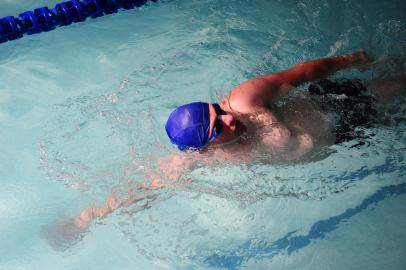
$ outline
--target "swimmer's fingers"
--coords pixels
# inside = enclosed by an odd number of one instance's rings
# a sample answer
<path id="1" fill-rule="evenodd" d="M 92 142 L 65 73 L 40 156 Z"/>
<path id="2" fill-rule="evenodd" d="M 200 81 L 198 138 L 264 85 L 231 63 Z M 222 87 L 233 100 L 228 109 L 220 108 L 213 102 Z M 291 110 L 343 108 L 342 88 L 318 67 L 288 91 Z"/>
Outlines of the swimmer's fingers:
<path id="1" fill-rule="evenodd" d="M 56 250 L 64 250 L 69 247 L 74 245 L 83 238 L 83 233 L 88 232 L 88 223 L 84 222 L 78 224 L 78 221 L 70 217 L 69 219 L 58 221 L 48 227 L 46 233 L 46 239 L 49 244 Z"/>
<path id="2" fill-rule="evenodd" d="M 374 58 L 370 55 L 368 54 L 364 48 L 362 48 L 347 56 L 350 58 L 351 58 L 354 64 L 354 67 L 358 68 L 360 71 L 364 71 L 371 68 L 374 64 Z"/>
<path id="3" fill-rule="evenodd" d="M 73 219 L 74 223 L 74 224 L 77 228 L 84 229 L 88 227 L 90 223 L 96 215 L 97 208 L 96 207 L 95 203 L 92 203 L 90 206 L 80 213 L 77 217 Z"/>

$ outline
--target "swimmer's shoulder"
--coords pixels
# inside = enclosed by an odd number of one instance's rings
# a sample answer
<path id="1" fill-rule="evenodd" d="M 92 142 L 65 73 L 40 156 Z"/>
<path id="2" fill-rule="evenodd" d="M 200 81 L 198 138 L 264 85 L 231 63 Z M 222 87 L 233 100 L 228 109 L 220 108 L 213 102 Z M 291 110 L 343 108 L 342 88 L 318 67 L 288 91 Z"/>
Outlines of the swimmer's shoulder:
<path id="1" fill-rule="evenodd" d="M 220 98 L 220 106 L 226 111 L 232 114 L 240 115 L 249 114 L 255 113 L 259 108 L 265 107 L 268 105 L 263 100 L 259 99 L 256 93 L 258 89 L 253 85 L 251 81 L 246 81 L 240 85 L 230 91 L 229 94 Z"/>
<path id="2" fill-rule="evenodd" d="M 239 120 L 241 120 L 245 118 L 247 118 L 251 115 L 256 114 L 264 109 L 263 107 L 253 105 L 250 101 L 247 101 L 240 98 L 236 98 L 232 92 L 229 93 L 231 94 L 220 97 L 219 102 L 220 107 L 226 112 L 232 115 Z"/>

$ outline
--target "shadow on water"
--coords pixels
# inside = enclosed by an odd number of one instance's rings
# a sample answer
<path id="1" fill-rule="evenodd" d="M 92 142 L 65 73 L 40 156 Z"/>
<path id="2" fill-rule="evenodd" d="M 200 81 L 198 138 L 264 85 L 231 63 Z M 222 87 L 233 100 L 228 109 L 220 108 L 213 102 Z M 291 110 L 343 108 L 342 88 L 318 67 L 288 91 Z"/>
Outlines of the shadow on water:
<path id="1" fill-rule="evenodd" d="M 374 167 L 368 170 L 367 166 L 360 167 L 360 169 L 350 173 L 346 173 L 341 175 L 333 176 L 332 179 L 334 181 L 342 181 L 346 180 L 351 182 L 357 180 L 363 179 L 367 176 L 374 173 L 377 174 L 381 174 L 390 173 L 398 170 L 403 172 L 406 168 L 406 165 L 399 165 L 404 159 L 400 151 L 398 156 L 390 156 L 385 159 L 385 163 Z"/>
<path id="2" fill-rule="evenodd" d="M 395 185 L 391 185 L 383 187 L 370 196 L 365 199 L 356 207 L 347 209 L 344 213 L 314 223 L 307 235 L 294 235 L 296 231 L 289 232 L 281 238 L 273 242 L 259 241 L 248 240 L 235 249 L 228 251 L 224 254 L 214 254 L 204 257 L 202 261 L 205 265 L 212 267 L 220 267 L 232 270 L 237 269 L 244 263 L 253 258 L 258 259 L 270 259 L 286 250 L 289 255 L 311 244 L 312 240 L 323 239 L 327 233 L 331 232 L 337 229 L 339 225 L 354 216 L 360 213 L 368 207 L 378 203 L 386 198 L 390 196 L 397 196 L 406 193 L 406 183 Z"/>

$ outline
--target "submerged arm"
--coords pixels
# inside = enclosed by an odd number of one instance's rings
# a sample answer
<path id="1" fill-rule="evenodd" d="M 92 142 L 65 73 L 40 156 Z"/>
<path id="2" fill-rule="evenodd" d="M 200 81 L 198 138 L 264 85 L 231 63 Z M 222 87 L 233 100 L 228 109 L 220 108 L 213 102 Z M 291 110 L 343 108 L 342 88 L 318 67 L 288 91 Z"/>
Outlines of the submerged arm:
<path id="1" fill-rule="evenodd" d="M 74 218 L 65 219 L 58 221 L 48 228 L 47 235 L 48 243 L 56 249 L 63 249 L 74 244 L 81 239 L 81 235 L 86 232 L 94 220 L 99 220 L 105 218 L 111 213 L 121 208 L 127 207 L 144 200 L 146 204 L 150 200 L 155 198 L 160 195 L 155 190 L 167 187 L 176 187 L 177 182 L 181 179 L 185 173 L 194 163 L 189 155 L 183 155 L 179 154 L 166 157 L 160 159 L 158 172 L 147 177 L 148 179 L 140 183 L 131 182 L 124 192 L 112 192 L 101 206 L 97 207 L 95 203 L 93 203 Z"/>
<path id="2" fill-rule="evenodd" d="M 122 198 L 113 193 L 106 200 L 99 208 L 93 203 L 87 208 L 81 212 L 78 216 L 73 219 L 73 222 L 76 227 L 81 230 L 86 230 L 94 219 L 102 219 L 111 213 L 118 209 L 123 207 L 127 207 L 137 202 L 145 199 L 151 196 L 153 190 L 163 187 L 164 186 L 158 186 L 155 182 L 151 182 L 149 186 L 143 185 L 138 186 L 136 189 L 130 188 L 126 197 Z"/>
<path id="3" fill-rule="evenodd" d="M 176 154 L 161 158 L 158 162 L 159 170 L 158 174 L 147 176 L 148 179 L 139 184 L 135 187 L 129 187 L 126 196 L 120 197 L 113 192 L 99 208 L 94 204 L 92 204 L 74 219 L 74 224 L 79 228 L 86 229 L 94 219 L 100 219 L 104 218 L 109 214 L 120 208 L 129 206 L 140 201 L 153 196 L 153 191 L 159 189 L 169 186 L 175 182 L 179 181 L 188 169 L 193 166 L 194 162 L 188 155 L 182 154 Z"/>

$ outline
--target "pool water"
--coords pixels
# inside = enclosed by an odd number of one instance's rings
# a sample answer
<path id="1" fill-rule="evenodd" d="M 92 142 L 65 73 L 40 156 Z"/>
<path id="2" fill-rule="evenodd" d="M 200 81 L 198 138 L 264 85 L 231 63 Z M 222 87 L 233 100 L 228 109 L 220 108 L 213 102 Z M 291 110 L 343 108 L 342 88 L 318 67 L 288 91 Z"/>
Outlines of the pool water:
<path id="1" fill-rule="evenodd" d="M 155 190 L 133 205 L 119 210 L 103 219 L 94 221 L 87 231 L 69 238 L 57 235 L 60 222 L 76 215 L 93 203 L 100 205 L 110 193 L 124 192 L 129 183 L 139 183 L 158 171 L 157 160 L 175 151 L 167 138 L 163 127 L 170 112 L 178 105 L 198 100 L 213 102 L 246 79 L 287 68 L 297 63 L 315 58 L 342 54 L 364 47 L 376 58 L 400 58 L 406 54 L 405 1 L 334 1 L 330 0 L 298 1 L 225 1 L 169 0 L 150 4 L 138 9 L 123 12 L 0 44 L 0 269 L 404 269 L 406 265 L 406 133 L 404 96 L 388 108 L 386 115 L 387 124 L 367 129 L 365 138 L 331 146 L 327 158 L 296 164 L 218 164 L 214 166 L 197 166 L 168 188 Z M 53 6 L 57 1 L 16 1 L 0 1 L 0 18 L 44 5 Z M 337 76 L 368 79 L 400 70 L 388 68 L 363 72 L 353 70 L 340 72 Z"/>

